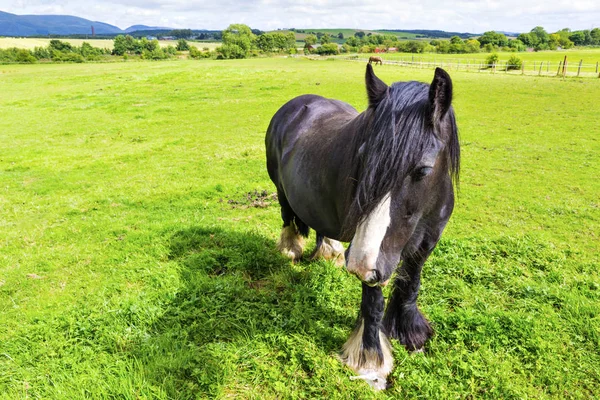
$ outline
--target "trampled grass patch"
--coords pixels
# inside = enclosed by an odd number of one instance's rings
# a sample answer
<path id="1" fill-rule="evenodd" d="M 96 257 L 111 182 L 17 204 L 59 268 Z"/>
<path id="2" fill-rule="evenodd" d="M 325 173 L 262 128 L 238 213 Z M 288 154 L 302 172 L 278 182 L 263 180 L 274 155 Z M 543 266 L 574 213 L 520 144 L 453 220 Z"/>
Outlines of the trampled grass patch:
<path id="1" fill-rule="evenodd" d="M 362 110 L 366 106 L 362 64 L 337 61 L 324 63 L 298 59 L 224 61 L 191 61 L 0 67 L 0 236 L 0 392 L 4 398 L 369 398 L 525 398 L 589 398 L 600 391 L 600 291 L 598 243 L 600 229 L 598 96 L 600 81 L 452 73 L 462 146 L 462 181 L 455 212 L 439 246 L 424 268 L 420 306 L 437 331 L 424 353 L 412 355 L 396 344 L 390 390 L 376 394 L 335 359 L 353 326 L 361 296 L 358 281 L 330 263 L 305 261 L 292 265 L 274 250 L 280 227 L 279 211 L 264 164 L 263 136 L 272 114 L 288 99 L 307 92 L 342 99 Z M 432 80 L 433 70 L 412 70 L 383 65 L 375 70 L 383 80 Z"/>

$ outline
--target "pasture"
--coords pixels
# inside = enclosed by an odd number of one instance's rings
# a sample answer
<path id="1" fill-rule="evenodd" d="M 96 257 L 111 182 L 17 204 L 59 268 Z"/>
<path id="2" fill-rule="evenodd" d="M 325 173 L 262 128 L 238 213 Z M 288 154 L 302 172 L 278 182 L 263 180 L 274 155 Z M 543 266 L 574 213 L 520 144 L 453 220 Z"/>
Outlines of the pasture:
<path id="1" fill-rule="evenodd" d="M 0 37 L 0 49 L 5 49 L 14 47 L 32 50 L 36 47 L 47 47 L 51 39 L 35 38 L 18 38 Z M 83 42 L 89 42 L 93 47 L 113 49 L 114 41 L 109 39 L 80 39 L 60 38 L 59 40 L 70 43 L 75 46 L 81 46 Z M 200 49 L 207 47 L 212 50 L 221 45 L 221 43 L 211 42 L 201 42 L 189 41 L 188 43 L 195 46 Z M 160 40 L 159 42 L 161 47 L 165 47 L 169 45 L 174 46 L 178 45 L 176 40 Z"/>
<path id="2" fill-rule="evenodd" d="M 567 67 L 566 76 L 576 76 L 579 72 L 581 77 L 598 78 L 600 71 L 600 49 L 574 49 L 562 51 L 518 52 L 498 52 L 499 59 L 496 70 L 504 72 L 505 65 L 513 55 L 524 61 L 524 70 L 519 69 L 510 71 L 508 73 L 533 75 L 556 76 L 559 71 L 559 66 L 567 56 Z M 393 52 L 395 53 L 379 53 L 385 62 L 411 64 L 419 69 L 423 63 L 428 69 L 437 66 L 442 66 L 450 71 L 465 70 L 472 72 L 477 72 L 481 66 L 486 65 L 486 60 L 491 54 L 486 52 L 466 54 L 446 54 L 428 53 L 418 54 Z M 350 55 L 341 55 L 340 58 L 355 58 L 367 60 L 370 54 L 354 54 Z M 580 62 L 582 63 L 579 69 Z"/>
<path id="3" fill-rule="evenodd" d="M 360 300 L 360 282 L 332 263 L 303 261 L 293 265 L 274 250 L 282 222 L 264 162 L 264 133 L 272 115 L 288 99 L 308 92 L 344 100 L 362 111 L 366 106 L 363 63 L 280 58 L 231 61 L 182 61 L 130 63 L 18 65 L 0 66 L 0 273 L 0 397 L 7 398 L 335 398 L 589 398 L 600 392 L 600 180 L 599 79 L 562 79 L 451 72 L 462 148 L 461 184 L 454 213 L 438 247 L 424 267 L 419 305 L 437 332 L 422 354 L 409 354 L 395 342 L 395 364 L 388 391 L 374 393 L 365 382 L 350 380 L 352 374 L 335 357 L 352 329 Z M 376 74 L 387 83 L 399 80 L 431 81 L 434 71 L 377 66 Z"/>

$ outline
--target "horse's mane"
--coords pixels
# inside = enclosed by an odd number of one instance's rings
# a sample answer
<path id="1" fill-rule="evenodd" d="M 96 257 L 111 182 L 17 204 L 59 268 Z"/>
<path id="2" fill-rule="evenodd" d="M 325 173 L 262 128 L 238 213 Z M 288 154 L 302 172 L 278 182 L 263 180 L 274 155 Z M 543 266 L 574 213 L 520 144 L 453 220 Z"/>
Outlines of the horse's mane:
<path id="1" fill-rule="evenodd" d="M 351 205 L 344 224 L 344 233 L 352 233 L 358 224 L 371 213 L 387 193 L 413 171 L 426 150 L 432 145 L 435 137 L 429 102 L 429 85 L 412 81 L 410 82 L 396 82 L 390 86 L 388 95 L 373 109 L 367 110 L 366 121 L 363 129 L 354 136 L 352 146 L 355 156 L 352 164 L 354 168 L 352 175 L 354 182 Z M 449 109 L 447 117 L 450 121 L 451 127 L 450 137 L 446 142 L 446 148 L 442 150 L 447 156 L 446 165 L 453 181 L 458 185 L 460 158 L 458 135 L 453 109 Z"/>

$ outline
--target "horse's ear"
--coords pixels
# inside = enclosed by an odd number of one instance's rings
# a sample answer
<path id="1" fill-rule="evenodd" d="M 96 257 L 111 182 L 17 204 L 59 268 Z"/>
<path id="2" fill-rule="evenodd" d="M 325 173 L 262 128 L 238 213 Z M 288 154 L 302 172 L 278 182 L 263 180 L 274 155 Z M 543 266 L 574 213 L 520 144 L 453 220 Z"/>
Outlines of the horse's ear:
<path id="1" fill-rule="evenodd" d="M 433 122 L 438 121 L 445 116 L 451 106 L 452 96 L 452 82 L 450 77 L 446 71 L 440 68 L 436 68 L 433 81 L 430 86 L 429 95 L 429 99 L 432 112 L 432 116 Z"/>
<path id="2" fill-rule="evenodd" d="M 379 103 L 384 99 L 388 92 L 388 86 L 375 75 L 371 64 L 367 64 L 366 70 L 366 74 L 365 78 L 366 82 L 367 93 L 369 101 L 369 107 L 376 108 Z"/>

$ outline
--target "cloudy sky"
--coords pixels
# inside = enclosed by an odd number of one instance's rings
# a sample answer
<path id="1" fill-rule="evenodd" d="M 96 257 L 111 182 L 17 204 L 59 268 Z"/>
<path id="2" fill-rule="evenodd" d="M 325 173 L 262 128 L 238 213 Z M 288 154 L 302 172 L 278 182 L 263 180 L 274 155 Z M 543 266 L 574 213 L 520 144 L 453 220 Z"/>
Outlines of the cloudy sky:
<path id="1" fill-rule="evenodd" d="M 108 23 L 123 28 L 136 24 L 182 28 L 209 29 L 224 29 L 231 23 L 243 23 L 262 30 L 293 27 L 300 28 L 418 29 L 434 29 L 464 32 L 481 32 L 489 30 L 500 30 L 514 32 L 528 31 L 539 24 L 551 32 L 567 27 L 573 30 L 600 27 L 600 0 L 406 0 L 402 1 L 362 0 L 202 0 L 109 0 L 105 1 L 89 0 L 0 0 L 0 10 L 16 14 L 67 14 Z"/>

